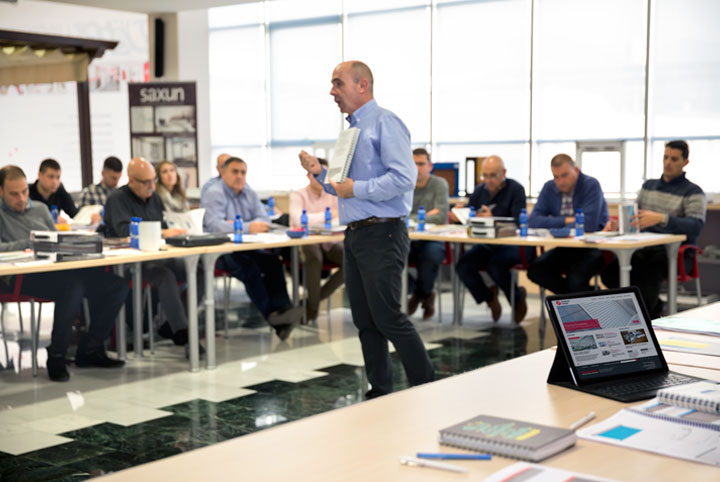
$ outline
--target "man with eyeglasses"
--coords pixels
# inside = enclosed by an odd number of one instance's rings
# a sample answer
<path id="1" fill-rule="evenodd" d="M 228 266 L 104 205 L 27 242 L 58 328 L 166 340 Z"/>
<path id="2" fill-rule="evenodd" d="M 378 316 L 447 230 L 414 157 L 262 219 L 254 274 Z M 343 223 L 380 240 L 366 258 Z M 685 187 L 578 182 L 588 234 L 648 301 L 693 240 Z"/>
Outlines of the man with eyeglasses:
<path id="1" fill-rule="evenodd" d="M 607 206 L 600 183 L 596 179 L 581 172 L 571 157 L 566 154 L 557 154 L 551 161 L 552 180 L 545 183 L 529 218 L 529 228 L 560 228 L 574 225 L 576 211 L 581 208 L 584 215 L 584 231 L 589 233 L 602 230 L 609 219 Z M 590 290 L 590 281 L 594 275 L 599 273 L 603 267 L 603 256 L 601 250 L 590 248 L 556 248 L 546 252 L 533 261 L 528 270 L 528 278 L 537 284 L 557 294 L 565 294 Z"/>
<path id="2" fill-rule="evenodd" d="M 490 308 L 493 321 L 497 321 L 501 317 L 502 308 L 498 299 L 498 287 L 503 290 L 509 302 L 511 298 L 511 289 L 515 290 L 515 314 L 514 321 L 518 323 L 523 320 L 527 312 L 526 292 L 525 288 L 511 285 L 510 268 L 521 262 L 521 250 L 525 249 L 528 256 L 530 252 L 525 248 L 510 246 L 482 245 L 476 245 L 459 259 L 456 265 L 456 271 L 478 304 L 486 302 Z M 506 177 L 506 171 L 503 160 L 499 156 L 493 155 L 486 158 L 481 165 L 482 183 L 476 187 L 466 206 L 475 207 L 478 217 L 513 217 L 517 221 L 522 209 L 526 207 L 526 198 L 524 187 L 516 181 Z M 496 285 L 491 287 L 487 286 L 479 273 L 484 269 Z"/>
<path id="3" fill-rule="evenodd" d="M 129 237 L 129 226 L 132 217 L 137 217 L 145 221 L 162 221 L 162 234 L 163 238 L 185 233 L 184 229 L 168 228 L 163 219 L 164 206 L 159 196 L 155 191 L 156 175 L 154 167 L 140 156 L 132 159 L 128 165 L 128 184 L 119 188 L 108 197 L 104 211 L 105 233 L 106 237 Z M 188 326 L 187 317 L 178 286 L 178 279 L 183 283 L 186 274 L 184 268 L 177 259 L 142 263 L 142 278 L 158 290 L 159 302 L 167 321 L 159 328 L 158 333 L 165 338 L 171 338 L 176 345 L 186 346 L 186 357 L 189 353 L 188 340 Z"/>
<path id="4" fill-rule="evenodd" d="M 445 257 L 445 244 L 441 242 L 425 241 L 412 241 L 410 247 L 409 262 L 415 263 L 417 270 L 417 280 L 408 273 L 408 291 L 412 293 L 408 301 L 408 315 L 413 315 L 421 302 L 423 309 L 423 320 L 429 320 L 435 314 L 435 299 L 436 295 L 433 289 L 440 265 Z M 417 220 L 418 207 L 423 206 L 426 212 L 426 222 L 436 224 L 446 224 L 448 213 L 448 186 L 446 181 L 442 178 L 431 174 L 433 167 L 429 153 L 424 148 L 413 149 L 413 157 L 418 173 L 413 199 L 413 206 L 410 215 L 412 219 Z"/>

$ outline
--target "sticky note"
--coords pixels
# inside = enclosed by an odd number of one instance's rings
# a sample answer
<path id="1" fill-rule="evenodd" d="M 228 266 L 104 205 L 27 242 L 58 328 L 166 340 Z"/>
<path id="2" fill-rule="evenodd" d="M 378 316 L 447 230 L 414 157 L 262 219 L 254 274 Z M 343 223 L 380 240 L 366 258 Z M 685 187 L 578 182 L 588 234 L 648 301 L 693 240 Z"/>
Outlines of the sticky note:
<path id="1" fill-rule="evenodd" d="M 601 433 L 597 434 L 599 436 L 619 440 L 623 440 L 641 431 L 641 429 L 638 429 L 620 425 Z"/>

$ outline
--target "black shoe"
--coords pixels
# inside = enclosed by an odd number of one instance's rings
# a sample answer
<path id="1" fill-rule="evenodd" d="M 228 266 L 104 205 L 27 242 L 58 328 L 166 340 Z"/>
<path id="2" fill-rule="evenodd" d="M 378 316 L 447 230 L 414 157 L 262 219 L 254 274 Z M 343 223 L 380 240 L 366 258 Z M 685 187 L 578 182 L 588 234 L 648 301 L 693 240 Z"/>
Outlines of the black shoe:
<path id="1" fill-rule="evenodd" d="M 68 381 L 70 377 L 66 367 L 66 362 L 64 356 L 48 356 L 46 365 L 49 378 L 53 381 L 60 382 L 64 382 Z"/>
<path id="2" fill-rule="evenodd" d="M 168 339 L 172 339 L 173 337 L 173 333 L 171 328 L 169 322 L 165 321 L 158 329 L 158 335 L 163 338 Z"/>
<path id="3" fill-rule="evenodd" d="M 203 346 L 203 345 L 199 344 L 198 346 L 199 350 L 199 359 L 203 359 L 205 355 L 206 351 Z M 185 356 L 188 361 L 189 359 L 190 354 L 189 350 L 190 348 L 188 342 L 186 345 L 185 343 Z"/>
<path id="4" fill-rule="evenodd" d="M 75 358 L 75 365 L 78 367 L 87 367 L 110 368 L 119 368 L 125 365 L 125 361 L 109 358 L 104 350 L 100 349 L 92 352 L 85 352 L 77 351 Z"/>
<path id="5" fill-rule="evenodd" d="M 277 336 L 283 341 L 287 340 L 295 326 L 295 324 L 286 324 L 284 325 L 279 325 L 274 327 L 276 331 Z"/>
<path id="6" fill-rule="evenodd" d="M 173 333 L 171 337 L 175 345 L 179 346 L 183 346 L 187 344 L 189 340 L 188 335 L 188 329 L 182 329 Z"/>

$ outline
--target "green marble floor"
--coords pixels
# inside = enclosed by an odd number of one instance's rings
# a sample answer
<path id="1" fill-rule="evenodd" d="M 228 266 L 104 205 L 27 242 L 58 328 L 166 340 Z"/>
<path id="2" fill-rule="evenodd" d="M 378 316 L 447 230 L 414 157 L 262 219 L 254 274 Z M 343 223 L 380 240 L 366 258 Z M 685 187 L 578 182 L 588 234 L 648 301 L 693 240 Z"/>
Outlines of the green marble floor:
<path id="1" fill-rule="evenodd" d="M 0 481 L 29 480 L 33 481 L 56 480 L 77 481 L 120 470 L 252 433 L 278 424 L 285 423 L 360 402 L 368 386 L 363 367 L 339 364 L 317 370 L 327 375 L 296 383 L 275 380 L 247 387 L 255 393 L 217 403 L 200 399 L 161 408 L 172 415 L 127 427 L 110 423 L 104 423 L 60 434 L 74 440 L 68 443 L 16 456 L 0 452 Z M 492 327 L 478 332 L 476 336 L 458 338 L 450 337 L 435 341 L 440 346 L 429 351 L 439 379 L 526 354 L 529 337 L 523 327 Z M 409 386 L 397 356 L 393 353 L 395 390 L 403 389 Z"/>

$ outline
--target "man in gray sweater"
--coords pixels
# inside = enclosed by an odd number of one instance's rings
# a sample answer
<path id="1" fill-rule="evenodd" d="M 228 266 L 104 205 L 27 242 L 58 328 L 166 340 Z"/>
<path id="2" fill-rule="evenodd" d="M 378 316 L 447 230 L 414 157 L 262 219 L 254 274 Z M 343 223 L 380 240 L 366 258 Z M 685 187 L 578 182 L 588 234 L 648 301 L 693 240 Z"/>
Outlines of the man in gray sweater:
<path id="1" fill-rule="evenodd" d="M 435 294 L 433 287 L 441 264 L 445 257 L 445 244 L 441 242 L 421 241 L 412 241 L 409 257 L 409 264 L 415 264 L 417 271 L 417 280 L 409 275 L 408 291 L 412 293 L 408 302 L 408 314 L 412 316 L 421 302 L 423 307 L 423 320 L 431 319 L 435 312 Z M 418 172 L 411 214 L 411 218 L 417 221 L 418 207 L 423 206 L 426 212 L 426 223 L 437 224 L 447 224 L 449 204 L 447 182 L 440 177 L 431 175 L 433 166 L 428 152 L 422 148 L 418 148 L 413 151 L 413 156 Z"/>
<path id="2" fill-rule="evenodd" d="M 88 332 L 80 341 L 75 358 L 75 365 L 79 367 L 93 367 L 110 368 L 123 366 L 125 362 L 109 358 L 105 351 L 104 342 L 112 330 L 113 322 L 129 291 L 126 281 L 100 268 L 69 270 L 23 275 L 20 293 L 55 302 L 51 343 L 47 348 L 48 357 L 47 368 L 49 378 L 54 381 L 69 381 L 65 356 L 71 340 L 73 322 L 80 310 L 83 297 L 88 300 L 92 322 Z M 29 190 L 25 174 L 18 166 L 7 165 L 0 170 L 0 251 L 24 250 L 30 248 L 30 231 L 35 230 L 54 231 L 55 227 L 46 204 L 29 200 Z M 20 281 L 12 276 L 0 283 L 0 291 L 8 292 Z"/>

